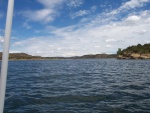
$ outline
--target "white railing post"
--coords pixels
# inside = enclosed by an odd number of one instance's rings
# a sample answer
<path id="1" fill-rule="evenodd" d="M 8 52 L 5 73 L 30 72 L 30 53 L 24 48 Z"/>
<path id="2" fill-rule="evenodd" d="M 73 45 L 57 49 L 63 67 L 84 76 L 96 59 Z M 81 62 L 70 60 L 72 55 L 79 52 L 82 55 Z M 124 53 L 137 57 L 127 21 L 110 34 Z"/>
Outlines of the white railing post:
<path id="1" fill-rule="evenodd" d="M 13 14 L 14 4 L 14 0 L 8 0 L 7 16 L 6 19 L 5 33 L 4 40 L 4 45 L 2 57 L 1 71 L 0 80 L 0 113 L 3 113 L 4 109 L 5 96 L 6 88 L 7 72 L 8 68 L 8 64 L 9 52 L 10 40 L 12 25 Z"/>

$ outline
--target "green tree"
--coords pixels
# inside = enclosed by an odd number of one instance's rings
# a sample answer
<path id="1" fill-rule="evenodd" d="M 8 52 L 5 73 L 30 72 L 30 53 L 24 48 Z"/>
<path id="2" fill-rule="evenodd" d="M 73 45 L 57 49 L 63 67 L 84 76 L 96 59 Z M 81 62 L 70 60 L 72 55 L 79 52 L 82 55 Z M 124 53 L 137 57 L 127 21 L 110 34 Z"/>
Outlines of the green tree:
<path id="1" fill-rule="evenodd" d="M 122 53 L 122 52 L 121 48 L 118 48 L 117 55 L 121 55 Z"/>

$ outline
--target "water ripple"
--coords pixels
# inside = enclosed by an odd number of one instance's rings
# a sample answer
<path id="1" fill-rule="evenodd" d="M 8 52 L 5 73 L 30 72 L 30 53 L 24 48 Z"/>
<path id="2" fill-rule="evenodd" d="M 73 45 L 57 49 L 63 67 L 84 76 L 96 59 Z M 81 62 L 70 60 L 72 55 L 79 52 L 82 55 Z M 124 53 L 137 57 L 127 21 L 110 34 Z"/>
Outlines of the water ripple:
<path id="1" fill-rule="evenodd" d="M 89 60 L 61 60 L 39 61 L 9 61 L 9 69 L 8 76 L 6 97 L 5 108 L 5 113 L 148 113 L 150 110 L 150 72 L 150 60 L 127 60 L 105 59 L 93 59 Z"/>

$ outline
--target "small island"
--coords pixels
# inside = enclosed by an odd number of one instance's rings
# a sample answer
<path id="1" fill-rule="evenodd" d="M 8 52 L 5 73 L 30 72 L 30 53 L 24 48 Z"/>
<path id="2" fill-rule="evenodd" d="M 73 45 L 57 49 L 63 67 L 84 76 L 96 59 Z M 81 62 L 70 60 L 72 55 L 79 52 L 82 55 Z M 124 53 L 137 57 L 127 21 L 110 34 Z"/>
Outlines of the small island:
<path id="1" fill-rule="evenodd" d="M 143 45 L 139 44 L 135 46 L 130 46 L 125 49 L 121 50 L 121 48 L 118 49 L 117 54 L 118 57 L 116 58 L 121 59 L 150 59 L 150 42 L 149 44 L 145 44 Z"/>

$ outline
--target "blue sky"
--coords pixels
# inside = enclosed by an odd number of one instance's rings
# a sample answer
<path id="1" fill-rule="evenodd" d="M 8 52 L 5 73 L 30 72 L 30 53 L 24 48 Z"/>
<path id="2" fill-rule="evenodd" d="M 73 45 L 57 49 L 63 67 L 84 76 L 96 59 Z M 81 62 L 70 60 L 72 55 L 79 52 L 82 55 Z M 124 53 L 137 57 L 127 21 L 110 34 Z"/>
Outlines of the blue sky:
<path id="1" fill-rule="evenodd" d="M 32 55 L 49 56 L 78 56 L 88 54 L 95 54 L 106 53 L 111 54 L 115 53 L 120 48 L 125 48 L 131 45 L 150 43 L 150 0 L 15 0 L 15 4 L 13 22 L 10 52 L 24 52 Z M 4 40 L 4 33 L 6 16 L 7 4 L 8 0 L 0 0 L 0 51 L 2 51 L 2 47 Z"/>

